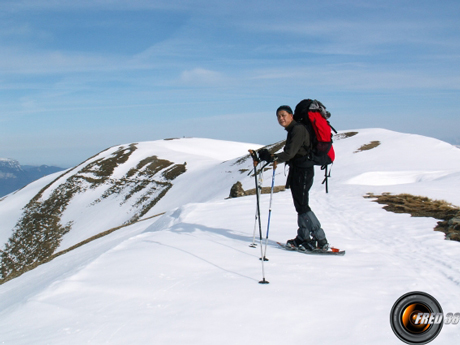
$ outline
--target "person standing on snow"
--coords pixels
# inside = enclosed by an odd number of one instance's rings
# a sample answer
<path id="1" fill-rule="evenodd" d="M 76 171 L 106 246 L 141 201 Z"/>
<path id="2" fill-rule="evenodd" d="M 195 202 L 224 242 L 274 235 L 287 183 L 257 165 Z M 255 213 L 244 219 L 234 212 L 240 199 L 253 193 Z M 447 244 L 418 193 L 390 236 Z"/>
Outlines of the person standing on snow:
<path id="1" fill-rule="evenodd" d="M 295 121 L 292 110 L 288 105 L 283 105 L 278 108 L 276 112 L 278 122 L 287 132 L 287 137 L 285 146 L 282 153 L 272 155 L 267 149 L 262 149 L 258 153 L 260 159 L 269 162 L 276 161 L 279 163 L 287 162 L 289 166 L 289 172 L 286 184 L 286 188 L 290 188 L 295 208 L 298 215 L 297 220 L 298 225 L 297 236 L 293 239 L 287 241 L 286 246 L 303 251 L 312 251 L 318 248 L 322 250 L 327 250 L 329 246 L 325 233 L 319 221 L 309 206 L 309 191 L 313 183 L 314 175 L 314 167 L 310 164 L 304 164 L 308 159 L 310 144 L 310 136 L 305 126 Z"/>

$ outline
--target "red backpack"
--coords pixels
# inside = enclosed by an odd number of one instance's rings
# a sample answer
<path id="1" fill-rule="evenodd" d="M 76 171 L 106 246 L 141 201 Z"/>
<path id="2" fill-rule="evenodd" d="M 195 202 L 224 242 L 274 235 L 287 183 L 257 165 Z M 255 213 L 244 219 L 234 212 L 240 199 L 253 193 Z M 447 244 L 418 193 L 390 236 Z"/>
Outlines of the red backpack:
<path id="1" fill-rule="evenodd" d="M 317 100 L 305 99 L 300 102 L 296 107 L 294 113 L 294 120 L 304 125 L 309 133 L 311 143 L 309 149 L 308 160 L 313 165 L 321 166 L 321 170 L 325 170 L 325 178 L 323 183 L 326 183 L 326 192 L 328 192 L 327 178 L 331 176 L 327 171 L 327 166 L 335 161 L 335 154 L 332 142 L 332 131 L 337 132 L 330 124 L 328 120 L 331 115 L 323 104 Z"/>

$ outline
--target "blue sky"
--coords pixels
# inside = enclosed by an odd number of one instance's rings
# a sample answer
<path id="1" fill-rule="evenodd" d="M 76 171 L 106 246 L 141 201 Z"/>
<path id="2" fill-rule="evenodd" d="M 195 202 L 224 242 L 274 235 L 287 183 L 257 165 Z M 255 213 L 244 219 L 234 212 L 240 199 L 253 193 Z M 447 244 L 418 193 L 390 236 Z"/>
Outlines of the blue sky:
<path id="1" fill-rule="evenodd" d="M 322 1 L 298 0 L 273 1 L 149 0 L 0 0 L 0 157 L 17 159 L 22 164 L 42 164 L 72 166 L 108 147 L 125 143 L 185 136 L 203 137 L 266 144 L 284 139 L 285 133 L 275 120 L 275 109 L 282 104 L 295 105 L 304 98 L 320 99 L 332 113 L 331 123 L 338 129 L 354 129 L 376 127 L 431 136 L 460 145 L 460 2 L 456 0 L 387 0 L 383 1 L 351 0 Z"/>

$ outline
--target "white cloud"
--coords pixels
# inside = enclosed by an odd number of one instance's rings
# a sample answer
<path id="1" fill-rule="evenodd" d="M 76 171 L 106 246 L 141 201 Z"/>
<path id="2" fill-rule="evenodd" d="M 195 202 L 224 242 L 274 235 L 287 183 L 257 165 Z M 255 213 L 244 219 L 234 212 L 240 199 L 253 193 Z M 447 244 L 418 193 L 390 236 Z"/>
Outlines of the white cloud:
<path id="1" fill-rule="evenodd" d="M 221 73 L 214 71 L 201 68 L 195 68 L 195 69 L 183 71 L 181 74 L 180 79 L 181 82 L 186 84 L 205 85 L 214 85 L 220 83 L 225 79 Z"/>

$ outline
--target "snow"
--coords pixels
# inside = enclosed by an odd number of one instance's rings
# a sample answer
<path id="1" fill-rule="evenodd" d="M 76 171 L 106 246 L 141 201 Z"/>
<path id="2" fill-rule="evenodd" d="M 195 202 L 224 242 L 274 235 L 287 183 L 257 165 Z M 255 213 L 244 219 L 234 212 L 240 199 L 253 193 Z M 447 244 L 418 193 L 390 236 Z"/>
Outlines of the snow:
<path id="1" fill-rule="evenodd" d="M 372 185 L 377 186 L 383 186 L 403 184 L 413 183 L 425 181 L 433 181 L 446 176 L 450 175 L 450 173 L 445 171 L 432 171 L 428 172 L 424 171 L 378 171 L 376 172 L 369 172 L 361 174 L 347 181 L 348 184 Z"/>
<path id="2" fill-rule="evenodd" d="M 345 344 L 402 344 L 391 330 L 389 321 L 391 308 L 398 298 L 409 291 L 424 291 L 436 297 L 445 312 L 460 312 L 460 243 L 444 240 L 444 234 L 432 230 L 437 220 L 387 212 L 381 206 L 362 197 L 369 192 L 409 193 L 442 199 L 460 205 L 460 198 L 455 188 L 460 182 L 460 149 L 434 139 L 377 129 L 364 129 L 352 137 L 335 141 L 337 161 L 333 164 L 329 195 L 325 193 L 320 169 L 311 192 L 311 206 L 321 222 L 331 244 L 348 252 L 342 257 L 309 256 L 283 250 L 275 243 L 295 237 L 296 217 L 289 191 L 274 194 L 267 255 L 269 261 L 264 263 L 265 277 L 271 284 L 257 284 L 262 278 L 261 248 L 250 248 L 254 228 L 255 196 L 227 199 L 230 185 L 240 179 L 245 188 L 253 188 L 254 178 L 235 171 L 234 161 L 256 145 L 214 141 L 211 147 L 207 139 L 185 139 L 139 144 L 139 148 L 130 158 L 132 166 L 144 156 L 154 155 L 180 163 L 187 161 L 187 172 L 176 179 L 173 188 L 148 215 L 165 211 L 164 215 L 138 222 L 91 242 L 0 286 L 0 344 L 280 344 L 284 343 Z M 26 189 L 0 201 L 0 215 L 3 221 L 5 207 L 16 216 L 33 192 Z M 114 206 L 106 203 L 106 214 L 86 209 L 72 210 L 74 217 L 85 217 L 99 228 L 107 223 Z M 459 325 L 445 325 L 433 344 L 459 343 L 460 338 Z M 261 201 L 264 236 L 270 196 L 262 194 Z M 372 150 L 354 153 L 360 146 L 376 140 L 381 144 Z M 285 183 L 284 168 L 277 168 L 276 185 Z M 271 171 L 265 173 L 265 186 L 270 186 Z"/>

